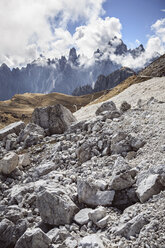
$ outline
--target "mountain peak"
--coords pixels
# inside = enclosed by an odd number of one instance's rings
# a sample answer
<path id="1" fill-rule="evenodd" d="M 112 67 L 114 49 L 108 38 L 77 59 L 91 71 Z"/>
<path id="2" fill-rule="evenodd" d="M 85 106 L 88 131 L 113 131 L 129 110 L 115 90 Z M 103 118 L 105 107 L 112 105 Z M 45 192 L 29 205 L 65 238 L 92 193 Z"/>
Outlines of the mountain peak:
<path id="1" fill-rule="evenodd" d="M 78 57 L 77 58 L 77 53 L 75 48 L 74 47 L 70 49 L 69 56 L 69 61 L 73 63 L 74 65 L 76 61 Z"/>

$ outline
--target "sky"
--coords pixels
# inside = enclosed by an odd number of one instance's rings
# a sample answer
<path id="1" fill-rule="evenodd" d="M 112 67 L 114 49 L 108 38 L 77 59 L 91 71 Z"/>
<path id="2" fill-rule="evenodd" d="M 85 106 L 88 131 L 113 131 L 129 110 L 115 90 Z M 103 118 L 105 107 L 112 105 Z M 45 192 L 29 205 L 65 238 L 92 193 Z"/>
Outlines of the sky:
<path id="1" fill-rule="evenodd" d="M 62 55 L 67 56 L 70 48 L 75 47 L 78 53 L 86 58 L 90 59 L 97 48 L 103 49 L 110 39 L 116 36 L 124 41 L 129 48 L 134 48 L 142 43 L 146 49 L 145 58 L 143 56 L 140 61 L 136 61 L 136 64 L 145 59 L 152 57 L 155 52 L 164 53 L 165 49 L 165 0 L 34 0 L 0 0 L 0 14 L 1 18 L 0 27 L 0 64 L 5 63 L 11 68 L 24 65 L 36 59 L 42 54 L 48 58 L 58 58 Z M 132 58 L 126 58 L 125 65 L 133 63 Z M 116 61 L 122 58 L 115 58 Z"/>

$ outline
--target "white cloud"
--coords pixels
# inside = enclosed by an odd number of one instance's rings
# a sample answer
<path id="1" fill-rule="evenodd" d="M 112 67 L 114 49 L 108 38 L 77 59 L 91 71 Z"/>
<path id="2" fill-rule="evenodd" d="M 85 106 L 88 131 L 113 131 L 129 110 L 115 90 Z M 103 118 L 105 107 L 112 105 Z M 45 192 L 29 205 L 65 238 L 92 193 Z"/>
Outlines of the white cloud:
<path id="1" fill-rule="evenodd" d="M 120 22 L 119 19 L 112 17 L 113 18 L 107 17 L 105 19 L 97 18 L 96 20 L 92 20 L 89 24 L 85 26 L 81 26 L 77 28 L 73 38 L 76 45 L 80 54 L 84 54 L 88 57 L 92 57 L 93 53 L 97 48 L 102 49 L 103 49 L 108 42 L 115 36 L 116 36 L 121 39 L 121 29 L 122 27 Z"/>
<path id="2" fill-rule="evenodd" d="M 38 54 L 44 52 L 47 54 L 56 56 L 57 51 L 68 46 L 72 43 L 70 35 L 66 29 L 69 21 L 76 22 L 74 21 L 83 20 L 86 24 L 95 19 L 103 13 L 102 4 L 105 0 L 79 0 L 77 3 L 77 0 L 12 0 L 8 1 L 4 0 L 0 0 L 0 14 L 1 18 L 0 27 L 1 40 L 0 47 L 0 63 L 9 61 L 9 59 L 3 60 L 10 57 L 10 64 L 15 63 L 15 65 L 25 62 L 30 61 L 38 56 Z M 51 50 L 56 47 L 55 52 Z M 60 28 L 64 29 L 62 30 L 60 35 Z M 67 37 L 66 41 L 62 40 Z M 55 46 L 58 45 L 59 49 Z M 33 46 L 33 52 L 31 51 Z"/>
<path id="3" fill-rule="evenodd" d="M 165 12 L 165 9 L 161 9 L 162 12 Z"/>

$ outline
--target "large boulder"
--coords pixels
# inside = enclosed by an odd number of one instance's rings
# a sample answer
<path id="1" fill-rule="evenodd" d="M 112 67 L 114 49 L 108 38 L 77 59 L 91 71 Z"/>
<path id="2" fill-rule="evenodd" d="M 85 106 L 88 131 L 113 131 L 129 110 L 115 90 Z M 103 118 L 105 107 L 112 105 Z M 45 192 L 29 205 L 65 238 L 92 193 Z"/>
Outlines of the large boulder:
<path id="1" fill-rule="evenodd" d="M 62 225 L 69 224 L 71 223 L 74 216 L 78 211 L 77 207 L 71 199 L 67 196 L 63 190 L 59 189 L 54 189 L 47 187 L 46 187 L 40 192 L 39 192 L 37 200 L 37 204 L 41 218 L 42 218 L 43 222 L 48 224 L 57 226 Z"/>
<path id="2" fill-rule="evenodd" d="M 35 229 L 28 229 L 20 238 L 17 242 L 15 246 L 15 248 L 48 248 L 51 243 L 51 241 L 50 239 L 41 229 L 37 228 Z"/>
<path id="3" fill-rule="evenodd" d="M 7 136 L 9 134 L 14 133 L 18 135 L 21 130 L 25 127 L 25 123 L 21 121 L 17 122 L 11 124 L 0 130 L 0 140 L 4 140 L 2 139 Z"/>
<path id="4" fill-rule="evenodd" d="M 71 112 L 67 108 L 60 104 L 55 104 L 57 105 L 40 108 L 36 108 L 33 113 L 32 116 L 32 121 L 48 131 L 51 134 L 61 134 L 65 132 L 72 123 L 76 121 L 76 119 Z"/>
<path id="5" fill-rule="evenodd" d="M 18 160 L 18 155 L 14 152 L 10 152 L 6 154 L 3 158 L 3 159 L 0 160 L 0 173 L 6 174 L 7 175 L 11 173 L 13 171 L 14 171 L 18 164 L 19 158 Z"/>
<path id="6" fill-rule="evenodd" d="M 114 190 L 101 191 L 95 184 L 88 181 L 82 180 L 78 180 L 77 185 L 78 198 L 80 203 L 84 203 L 88 205 L 93 207 L 98 206 L 108 206 L 112 205 L 112 202 L 114 198 L 115 192 Z"/>

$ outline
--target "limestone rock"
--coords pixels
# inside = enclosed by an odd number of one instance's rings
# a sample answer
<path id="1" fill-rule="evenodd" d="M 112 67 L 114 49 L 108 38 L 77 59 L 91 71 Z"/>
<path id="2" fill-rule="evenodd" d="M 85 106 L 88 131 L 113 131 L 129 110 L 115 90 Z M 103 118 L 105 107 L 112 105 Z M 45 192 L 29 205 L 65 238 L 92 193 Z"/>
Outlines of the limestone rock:
<path id="1" fill-rule="evenodd" d="M 144 215 L 145 214 L 140 214 L 136 216 L 131 220 L 129 221 L 124 224 L 121 224 L 117 229 L 115 233 L 116 235 L 120 235 L 125 237 L 129 239 L 131 236 L 135 236 L 135 235 L 139 234 L 144 225 L 148 224 L 149 222 Z"/>
<path id="2" fill-rule="evenodd" d="M 93 234 L 86 236 L 80 240 L 79 245 L 78 247 L 81 248 L 86 248 L 88 247 L 93 248 L 97 247 L 98 248 L 104 248 L 103 242 L 102 241 L 98 235 L 96 234 Z"/>
<path id="3" fill-rule="evenodd" d="M 102 112 L 106 111 L 110 112 L 114 112 L 118 110 L 117 109 L 115 103 L 112 101 L 107 102 L 103 103 L 98 109 L 97 108 L 96 115 L 100 115 Z"/>
<path id="4" fill-rule="evenodd" d="M 29 155 L 30 154 L 27 153 L 19 155 L 19 161 L 18 166 L 21 167 L 25 167 L 29 165 L 30 165 L 30 160 Z"/>
<path id="5" fill-rule="evenodd" d="M 97 187 L 97 186 L 90 182 L 83 180 L 78 180 L 77 185 L 77 189 L 79 202 L 85 203 L 86 204 L 90 206 L 109 206 L 111 205 L 114 198 L 115 192 L 114 190 L 104 191 L 99 190 Z"/>
<path id="6" fill-rule="evenodd" d="M 0 140 L 4 140 L 2 139 L 7 136 L 9 134 L 14 133 L 18 135 L 19 133 L 25 126 L 24 122 L 20 121 L 18 122 L 16 122 L 9 125 L 2 129 L 0 129 Z"/>
<path id="7" fill-rule="evenodd" d="M 39 141 L 43 139 L 45 135 L 44 129 L 37 125 L 33 123 L 30 123 L 26 125 L 25 129 L 20 132 L 18 140 L 20 141 L 18 142 L 23 142 L 23 147 L 25 148 L 29 147 L 33 145 L 36 145 Z"/>
<path id="8" fill-rule="evenodd" d="M 15 228 L 15 226 L 12 222 L 5 218 L 0 222 L 0 247 L 6 248 L 13 243 L 13 236 Z"/>
<path id="9" fill-rule="evenodd" d="M 148 200 L 148 199 L 154 195 L 158 194 L 163 188 L 163 187 L 160 182 L 160 175 L 158 174 L 150 174 L 148 177 L 141 181 L 137 189 L 137 195 L 140 201 L 143 203 Z"/>
<path id="10" fill-rule="evenodd" d="M 60 225 L 70 224 L 75 214 L 77 213 L 78 209 L 71 199 L 67 196 L 63 190 L 57 189 L 48 188 L 44 188 L 38 195 L 37 203 L 39 210 L 40 215 L 44 223 L 48 223 L 47 224 L 59 226 Z"/>
<path id="11" fill-rule="evenodd" d="M 0 160 L 0 172 L 7 175 L 11 173 L 16 168 L 18 164 L 18 155 L 14 152 L 10 152 L 6 154 L 3 158 L 3 159 Z"/>
<path id="12" fill-rule="evenodd" d="M 40 126 L 45 129 L 49 131 L 50 134 L 60 134 L 65 132 L 72 123 L 76 121 L 76 120 L 72 113 L 67 108 L 60 104 L 57 104 L 57 105 L 45 107 L 43 108 L 36 108 L 33 113 L 32 116 L 32 121 Z"/>
<path id="13" fill-rule="evenodd" d="M 89 220 L 89 213 L 93 210 L 90 208 L 84 208 L 86 209 L 81 209 L 74 217 L 74 221 L 79 224 L 82 225 L 87 224 Z"/>
<path id="14" fill-rule="evenodd" d="M 51 242 L 51 241 L 47 235 L 40 229 L 38 228 L 34 229 L 28 229 L 20 238 L 17 242 L 15 246 L 15 248 L 48 248 Z"/>
<path id="15" fill-rule="evenodd" d="M 120 111 L 123 112 L 125 112 L 131 108 L 131 105 L 125 101 L 123 101 L 120 107 Z"/>

